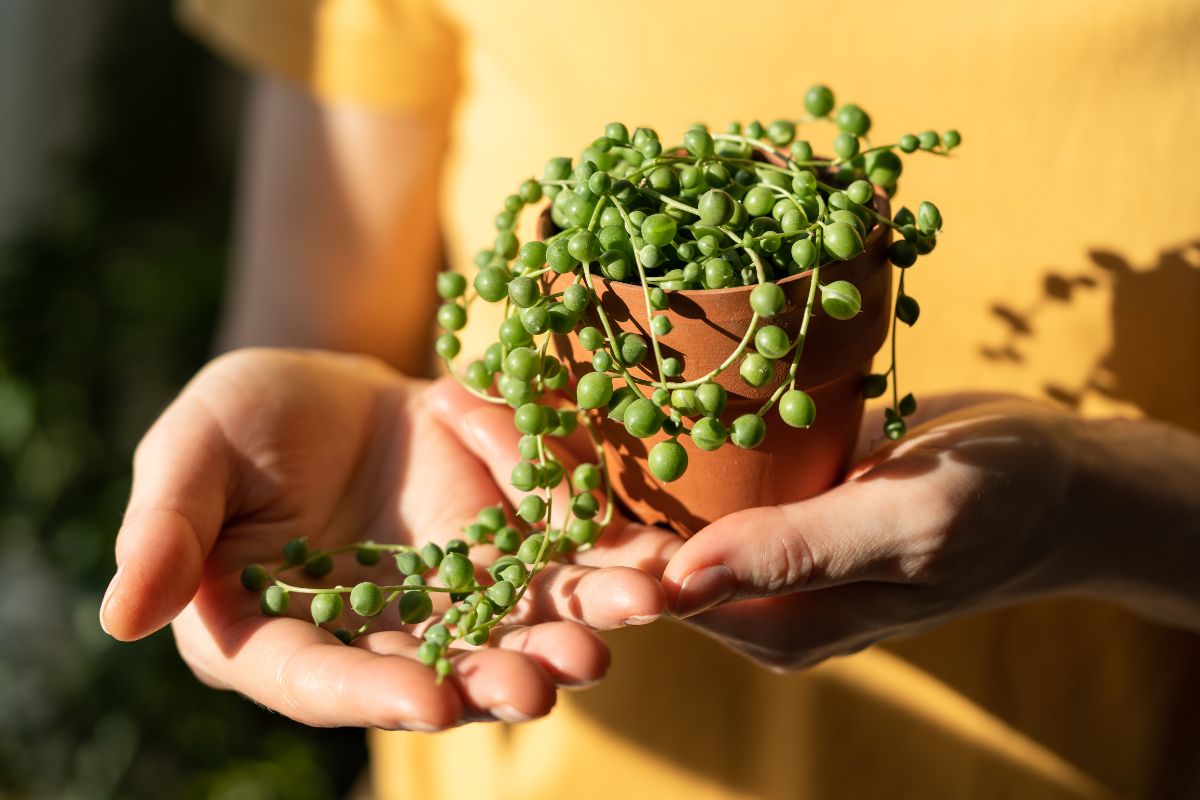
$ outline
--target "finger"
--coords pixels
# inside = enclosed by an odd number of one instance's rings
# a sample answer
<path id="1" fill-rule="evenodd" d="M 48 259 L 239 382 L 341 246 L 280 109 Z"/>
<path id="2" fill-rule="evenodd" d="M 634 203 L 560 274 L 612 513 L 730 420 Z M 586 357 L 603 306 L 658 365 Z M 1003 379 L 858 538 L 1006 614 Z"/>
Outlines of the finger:
<path id="1" fill-rule="evenodd" d="M 680 547 L 668 564 L 663 577 L 669 604 L 676 616 L 690 616 L 720 604 L 747 598 L 766 597 L 866 580 L 903 580 L 908 567 L 906 547 L 912 515 L 903 513 L 921 502 L 908 491 L 897 492 L 894 483 L 875 482 L 868 487 L 856 481 L 837 487 L 813 499 L 793 504 L 752 509 L 732 514 L 704 528 Z"/>
<path id="2" fill-rule="evenodd" d="M 600 637 L 582 625 L 568 622 L 548 622 L 529 627 L 510 626 L 499 629 L 493 636 L 493 641 L 503 649 L 516 651 L 534 660 L 559 684 L 575 687 L 582 687 L 599 681 L 606 674 L 611 661 L 610 651 Z"/>
<path id="3" fill-rule="evenodd" d="M 300 722 L 316 726 L 358 726 L 391 729 L 438 730 L 459 722 L 463 706 L 455 689 L 448 684 L 436 685 L 434 670 L 406 656 L 374 653 L 361 647 L 347 647 L 322 628 L 292 617 L 269 618 L 257 613 L 252 595 L 243 603 L 228 602 L 239 590 L 231 581 L 206 583 L 195 600 L 174 622 L 181 653 L 196 672 L 213 677 L 255 701 Z"/>
<path id="4" fill-rule="evenodd" d="M 105 595 L 100 614 L 102 628 L 119 640 L 132 640 L 148 635 L 170 622 L 190 601 L 200 583 L 203 565 L 224 520 L 233 481 L 234 458 L 217 422 L 200 403 L 185 394 L 169 407 L 144 438 L 135 455 L 132 494 L 116 542 L 117 571 Z"/>
<path id="5" fill-rule="evenodd" d="M 513 612 L 512 622 L 524 624 L 554 620 L 562 620 L 580 623 L 597 630 L 608 630 L 626 626 L 648 624 L 661 616 L 666 606 L 665 594 L 660 582 L 647 573 L 629 567 L 611 567 L 599 569 L 565 564 L 550 564 L 537 576 L 527 592 L 523 602 Z"/>
<path id="6" fill-rule="evenodd" d="M 472 396 L 452 382 L 442 381 L 430 389 L 429 400 L 438 417 L 474 456 L 487 467 L 494 481 L 513 505 L 517 506 L 527 493 L 512 486 L 511 480 L 512 470 L 518 459 L 518 447 L 521 436 L 514 424 L 512 410 L 506 406 L 488 403 Z M 569 477 L 551 491 L 552 507 L 556 522 L 562 519 L 570 503 L 571 492 L 569 484 L 570 472 L 578 463 L 567 449 L 546 439 L 547 444 L 564 466 Z"/>
<path id="7" fill-rule="evenodd" d="M 530 626 L 508 625 L 495 629 L 489 642 L 491 646 L 518 653 L 532 660 L 556 683 L 574 687 L 589 685 L 603 679 L 611 660 L 610 652 L 600 637 L 582 625 L 569 622 L 549 622 Z M 397 631 L 368 634 L 355 642 L 373 652 L 414 657 L 422 641 L 417 636 Z M 501 702 L 532 714 L 536 704 L 515 696 L 501 698 Z M 473 690 L 474 695 L 482 696 L 485 692 Z M 501 666 L 508 662 L 489 662 Z"/>
<path id="8" fill-rule="evenodd" d="M 431 391 L 430 401 L 442 420 L 477 458 L 486 464 L 497 484 L 503 488 L 512 504 L 517 505 L 525 494 L 511 486 L 510 478 L 520 437 L 513 424 L 511 410 L 473 397 L 449 381 L 436 385 Z M 618 514 L 614 514 L 601 539 L 591 548 L 573 557 L 579 563 L 596 566 L 625 565 L 642 569 L 656 576 L 660 576 L 669 556 L 679 545 L 679 537 L 662 529 L 631 523 Z M 557 520 L 561 520 L 570 500 L 570 491 L 566 480 L 553 491 L 553 508 Z M 569 472 L 578 462 L 563 449 L 555 452 Z"/>
<path id="9" fill-rule="evenodd" d="M 525 721 L 547 714 L 555 704 L 555 686 L 548 673 L 534 660 L 514 650 L 483 649 L 463 651 L 451 656 L 455 664 L 450 680 L 457 690 L 463 705 L 463 716 L 468 719 L 493 718 L 511 722 Z M 362 637 L 356 644 L 373 653 L 415 658 L 420 641 L 413 636 L 400 632 L 382 632 Z"/>
<path id="10" fill-rule="evenodd" d="M 508 722 L 522 722 L 546 715 L 553 707 L 556 701 L 555 686 L 549 675 L 534 661 L 516 652 L 491 648 L 486 648 L 464 654 L 455 659 L 451 678 L 461 693 L 469 715 L 476 719 L 481 713 Z"/>
<path id="11" fill-rule="evenodd" d="M 512 513 L 487 467 L 461 443 L 456 428 L 431 410 L 428 391 L 416 396 L 412 418 L 421 422 L 415 425 L 410 447 L 413 453 L 419 453 L 423 463 L 436 465 L 436 470 L 412 470 L 398 489 L 402 528 L 409 529 L 412 521 L 420 520 L 416 528 L 409 530 L 409 536 L 416 543 L 431 541 L 444 546 L 449 540 L 465 538 L 466 527 L 475 522 L 480 509 L 499 505 L 507 516 Z"/>
<path id="12" fill-rule="evenodd" d="M 626 566 L 641 570 L 656 578 L 660 578 L 670 558 L 683 543 L 682 539 L 671 531 L 656 527 L 628 521 L 615 515 L 600 538 L 591 548 L 574 553 L 571 559 L 574 563 L 593 567 Z"/>

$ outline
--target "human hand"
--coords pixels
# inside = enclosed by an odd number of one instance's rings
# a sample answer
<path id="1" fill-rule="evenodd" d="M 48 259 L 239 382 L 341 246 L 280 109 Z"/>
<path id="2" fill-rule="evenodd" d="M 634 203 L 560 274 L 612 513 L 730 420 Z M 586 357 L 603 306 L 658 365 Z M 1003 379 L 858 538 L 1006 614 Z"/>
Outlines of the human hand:
<path id="1" fill-rule="evenodd" d="M 518 457 L 518 447 L 521 436 L 513 424 L 513 412 L 509 408 L 486 403 L 449 383 L 430 395 L 430 405 L 440 422 L 454 431 L 456 438 L 488 468 L 496 485 L 501 486 L 509 503 L 516 505 L 526 493 L 511 486 L 510 477 Z M 656 585 L 669 559 L 682 543 L 678 536 L 667 530 L 633 521 L 614 508 L 611 519 L 598 539 L 590 548 L 567 554 L 566 558 L 575 568 L 584 567 L 594 571 L 578 573 L 585 582 L 612 570 L 633 570 Z M 593 462 L 595 458 L 592 445 L 581 429 L 573 437 L 549 439 L 548 444 L 568 474 L 581 462 Z M 565 481 L 553 490 L 554 524 L 562 519 L 569 504 L 569 489 Z M 643 624 L 653 621 L 654 617 L 625 620 L 627 624 Z M 617 597 L 609 597 L 608 602 L 629 603 Z M 587 604 L 579 606 L 586 612 Z"/>
<path id="2" fill-rule="evenodd" d="M 980 403 L 976 398 L 945 398 L 924 405 L 949 412 L 913 429 L 905 440 L 888 444 L 865 459 L 846 482 L 817 497 L 795 504 L 746 510 L 713 523 L 681 546 L 665 569 L 663 578 L 672 612 L 766 666 L 778 669 L 799 669 L 835 655 L 856 652 L 880 640 L 937 625 L 958 616 L 1044 594 L 1082 588 L 1101 555 L 1087 543 L 1079 522 L 1081 498 L 1072 495 L 1072 470 L 1083 433 L 1081 420 L 1042 405 L 1011 398 Z M 862 430 L 877 432 L 880 420 L 868 418 Z"/>
<path id="3" fill-rule="evenodd" d="M 666 531 L 616 516 L 593 550 L 574 557 L 582 564 L 631 566 L 662 578 L 673 613 L 768 667 L 799 669 L 893 636 L 916 632 L 967 614 L 1056 592 L 1115 599 L 1154 619 L 1200 631 L 1200 594 L 1190 568 L 1200 554 L 1200 500 L 1193 488 L 1200 475 L 1200 439 L 1185 432 L 1148 421 L 1086 421 L 1038 403 L 999 395 L 961 394 L 928 399 L 911 419 L 910 436 L 865 455 L 844 483 L 815 498 L 791 505 L 747 510 L 719 520 L 685 542 Z M 443 416 L 503 486 L 519 439 L 508 411 L 468 399 Z M 880 413 L 863 420 L 860 458 L 882 423 Z M 1128 548 L 1128 529 L 1141 525 L 1157 536 Z M 570 453 L 558 454 L 570 466 Z"/>
<path id="4" fill-rule="evenodd" d="M 432 670 L 414 659 L 420 640 L 392 614 L 380 629 L 343 646 L 330 632 L 307 621 L 307 604 L 292 603 L 291 616 L 272 618 L 261 615 L 258 596 L 241 587 L 239 575 L 245 564 L 278 562 L 284 542 L 304 535 L 313 546 L 326 549 L 355 542 L 406 543 L 450 539 L 483 508 L 504 498 L 485 468 L 431 412 L 430 396 L 443 395 L 439 406 L 452 412 L 462 393 L 404 378 L 375 361 L 353 356 L 248 349 L 219 358 L 199 373 L 144 437 L 135 456 L 133 491 L 117 542 L 118 569 L 101 608 L 102 625 L 115 638 L 131 641 L 171 623 L 180 653 L 199 678 L 214 687 L 233 689 L 298 721 L 321 726 L 351 725 L 429 730 L 477 719 L 522 720 L 546 714 L 554 703 L 556 686 L 582 685 L 601 679 L 608 665 L 608 649 L 589 629 L 652 621 L 663 609 L 662 587 L 650 576 L 633 569 L 553 565 L 539 575 L 526 599 L 494 633 L 493 646 L 457 654 L 451 680 L 437 686 Z M 327 580 L 349 585 L 367 577 L 354 559 L 338 558 Z"/>

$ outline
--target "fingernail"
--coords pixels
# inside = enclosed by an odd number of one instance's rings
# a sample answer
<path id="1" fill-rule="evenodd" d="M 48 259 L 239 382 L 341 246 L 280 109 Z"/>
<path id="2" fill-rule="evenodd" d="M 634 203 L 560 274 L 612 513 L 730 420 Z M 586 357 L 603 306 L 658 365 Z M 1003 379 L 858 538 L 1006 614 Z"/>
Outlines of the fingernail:
<path id="1" fill-rule="evenodd" d="M 706 611 L 731 597 L 734 589 L 734 579 L 732 573 L 723 564 L 703 568 L 690 574 L 684 579 L 674 603 L 674 614 L 678 617 L 687 617 Z"/>
<path id="2" fill-rule="evenodd" d="M 626 626 L 636 626 L 645 625 L 653 622 L 657 619 L 659 615 L 635 615 L 625 619 L 623 623 Z"/>
<path id="3" fill-rule="evenodd" d="M 108 606 L 115 592 L 123 573 L 123 565 L 118 567 L 105 592 L 100 609 L 99 616 L 99 621 L 101 626 L 105 633 L 111 635 L 105 622 Z"/>
<path id="4" fill-rule="evenodd" d="M 521 712 L 511 705 L 503 704 L 495 706 L 490 709 L 490 713 L 497 718 L 503 721 L 514 723 L 524 722 L 533 718 Z"/>
<path id="5" fill-rule="evenodd" d="M 404 724 L 410 730 L 417 732 L 433 733 L 438 731 L 441 729 L 436 726 L 421 722 L 415 721 L 410 721 Z"/>

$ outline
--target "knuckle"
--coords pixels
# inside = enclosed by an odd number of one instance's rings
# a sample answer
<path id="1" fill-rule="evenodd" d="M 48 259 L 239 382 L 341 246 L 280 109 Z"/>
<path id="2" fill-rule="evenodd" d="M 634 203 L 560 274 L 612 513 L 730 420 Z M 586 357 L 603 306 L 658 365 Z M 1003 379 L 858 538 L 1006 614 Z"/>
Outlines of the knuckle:
<path id="1" fill-rule="evenodd" d="M 811 579 L 818 564 L 817 557 L 811 545 L 797 526 L 781 509 L 777 509 L 778 517 L 772 532 L 765 540 L 760 550 L 758 574 L 758 583 L 768 593 L 776 593 L 786 589 L 795 590 L 802 589 Z"/>
<path id="2" fill-rule="evenodd" d="M 302 663 L 307 647 L 300 647 L 287 654 L 281 661 L 274 677 L 274 683 L 282 701 L 280 711 L 291 718 L 302 720 L 305 710 L 304 705 L 295 694 L 295 689 L 299 685 L 298 680 L 304 680 L 294 675 L 298 661 Z"/>

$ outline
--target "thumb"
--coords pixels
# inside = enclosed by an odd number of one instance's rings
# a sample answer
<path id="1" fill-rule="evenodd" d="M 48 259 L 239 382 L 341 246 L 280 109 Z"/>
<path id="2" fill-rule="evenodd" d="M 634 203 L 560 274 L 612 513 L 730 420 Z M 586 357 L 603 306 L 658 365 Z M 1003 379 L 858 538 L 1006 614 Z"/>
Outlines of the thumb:
<path id="1" fill-rule="evenodd" d="M 219 424 L 203 406 L 185 393 L 169 407 L 142 440 L 135 455 L 132 493 L 116 542 L 117 570 L 107 590 L 100 611 L 100 624 L 112 637 L 125 641 L 144 637 L 168 624 L 191 600 L 200 584 L 204 563 L 224 521 L 232 479 L 234 458 Z"/>
<path id="2" fill-rule="evenodd" d="M 512 485 L 512 470 L 517 461 L 518 446 L 522 436 L 515 427 L 513 410 L 506 404 L 491 403 L 473 396 L 448 378 L 435 383 L 429 390 L 428 399 L 438 418 L 453 431 L 460 443 L 476 458 L 486 466 L 493 480 L 513 506 L 517 506 L 528 492 L 517 489 Z M 551 443 L 548 436 L 546 446 L 563 466 L 566 472 L 564 479 L 550 492 L 553 498 L 554 524 L 560 523 L 567 510 L 571 495 L 569 483 L 570 475 L 578 460 L 570 450 L 557 442 Z M 542 494 L 544 489 L 534 489 L 535 494 Z"/>
<path id="3" fill-rule="evenodd" d="M 521 437 L 513 423 L 513 411 L 506 405 L 492 404 L 471 395 L 448 379 L 436 382 L 429 392 L 429 399 L 439 419 L 447 425 L 470 452 L 487 466 L 494 480 L 512 505 L 518 505 L 525 493 L 512 486 L 511 478 Z M 599 540 L 589 550 L 576 552 L 573 556 L 575 563 L 596 567 L 633 567 L 656 577 L 660 575 L 668 557 L 679 545 L 679 538 L 669 531 L 632 522 L 614 508 L 612 516 Z M 552 490 L 554 524 L 561 524 L 571 499 L 570 472 L 580 460 L 575 449 L 562 439 L 557 438 L 549 447 L 567 471 L 566 477 Z M 601 489 L 594 493 L 601 506 L 601 517 L 606 512 L 609 500 Z"/>
<path id="4" fill-rule="evenodd" d="M 669 562 L 663 576 L 669 607 L 676 616 L 688 617 L 727 602 L 818 589 L 855 581 L 900 579 L 896 556 L 903 538 L 896 529 L 900 514 L 885 487 L 848 482 L 812 499 L 793 504 L 757 508 L 736 512 L 711 524 L 686 541 Z"/>

